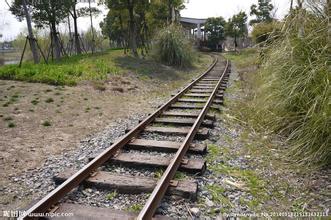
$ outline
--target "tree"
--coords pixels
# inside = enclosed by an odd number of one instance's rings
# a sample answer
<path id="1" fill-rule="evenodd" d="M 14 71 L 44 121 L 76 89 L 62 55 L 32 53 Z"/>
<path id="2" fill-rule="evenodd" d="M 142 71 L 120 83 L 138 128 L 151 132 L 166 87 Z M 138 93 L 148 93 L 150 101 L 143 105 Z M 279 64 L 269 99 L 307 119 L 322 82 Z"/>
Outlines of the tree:
<path id="1" fill-rule="evenodd" d="M 102 34 L 110 39 L 110 43 L 115 43 L 117 47 L 121 47 L 126 48 L 128 43 L 128 39 L 127 32 L 128 29 L 126 20 L 127 22 L 128 18 L 128 16 L 125 10 L 115 10 L 111 8 L 108 13 L 105 19 L 100 24 L 100 26 L 102 30 Z"/>
<path id="2" fill-rule="evenodd" d="M 70 0 L 61 0 L 53 1 L 43 0 L 38 1 L 33 1 L 33 18 L 35 23 L 37 27 L 43 28 L 49 25 L 52 44 L 55 50 L 55 57 L 58 61 L 61 57 L 61 54 L 63 50 L 62 43 L 61 43 L 57 29 L 57 25 L 66 18 L 68 12 L 69 4 Z"/>
<path id="3" fill-rule="evenodd" d="M 138 56 L 138 48 L 140 48 L 143 55 L 144 55 L 144 51 L 148 51 L 151 37 L 159 30 L 167 24 L 172 23 L 169 21 L 176 21 L 179 16 L 179 11 L 184 8 L 183 0 L 151 0 L 153 1 L 145 0 L 138 1 L 128 0 L 104 0 L 109 10 L 108 15 L 100 25 L 102 28 L 102 33 L 112 41 L 117 43 L 117 45 L 124 45 L 129 47 L 132 53 L 136 56 Z"/>
<path id="4" fill-rule="evenodd" d="M 94 7 L 83 7 L 79 9 L 77 9 L 78 0 L 65 0 L 68 1 L 69 5 L 67 9 L 69 14 L 70 14 L 73 19 L 74 25 L 74 42 L 75 46 L 76 54 L 81 54 L 82 50 L 81 46 L 80 41 L 78 30 L 77 19 L 80 17 L 82 17 L 90 15 L 90 16 L 99 14 L 100 12 L 101 11 Z M 92 27 L 91 30 L 93 30 Z"/>
<path id="5" fill-rule="evenodd" d="M 258 0 L 258 6 L 254 4 L 251 7 L 250 15 L 252 15 L 256 16 L 256 18 L 250 21 L 250 25 L 252 25 L 256 23 L 266 22 L 270 22 L 274 20 L 273 19 L 271 16 L 271 11 L 272 11 L 274 7 L 271 3 L 270 4 L 271 0 Z"/>
<path id="6" fill-rule="evenodd" d="M 50 28 L 52 45 L 55 49 L 55 54 L 57 60 L 61 57 L 61 43 L 57 31 L 56 26 L 66 17 L 67 13 L 68 3 L 72 0 L 59 0 L 55 1 L 43 0 L 37 1 L 31 1 L 30 7 L 29 7 L 32 13 L 32 18 L 36 26 L 40 28 L 47 26 Z M 28 1 L 24 0 L 25 1 L 19 0 L 15 0 L 11 8 L 12 13 L 21 20 L 26 16 L 26 11 L 24 8 L 24 4 Z M 29 24 L 28 27 L 29 30 Z"/>
<path id="7" fill-rule="evenodd" d="M 205 33 L 206 33 L 208 37 L 208 41 L 211 45 L 211 47 L 217 51 L 219 48 L 218 49 L 219 42 L 225 38 L 225 27 L 226 23 L 223 17 L 214 17 L 212 18 L 208 18 L 205 24 Z"/>
<path id="8" fill-rule="evenodd" d="M 246 37 L 248 33 L 247 24 L 247 16 L 245 12 L 242 11 L 237 14 L 232 16 L 233 17 L 229 19 L 226 25 L 226 35 L 234 38 L 234 39 L 235 51 L 238 45 L 237 39 Z"/>
<path id="9" fill-rule="evenodd" d="M 132 54 L 137 58 L 138 54 L 137 47 L 138 49 L 137 41 L 137 37 L 138 35 L 136 18 L 137 14 L 135 12 L 139 4 L 148 5 L 148 0 L 137 1 L 131 0 L 106 0 L 106 3 L 109 9 L 114 8 L 112 9 L 121 11 L 125 10 L 127 12 L 128 16 L 128 41 Z"/>
<path id="10" fill-rule="evenodd" d="M 15 0 L 11 7 L 10 5 L 10 10 L 21 22 L 25 16 L 27 24 L 29 38 L 28 38 L 34 61 L 34 63 L 39 63 L 39 56 L 36 43 L 34 36 L 31 22 L 31 18 L 27 3 L 26 4 L 26 0 L 18 1 L 20 0 Z M 5 2 L 9 5 L 7 1 Z"/>
<path id="11" fill-rule="evenodd" d="M 179 16 L 179 11 L 185 8 L 184 1 L 182 0 L 167 0 L 166 5 L 167 3 L 167 8 L 168 14 L 167 19 L 168 23 L 172 23 L 176 21 Z"/>

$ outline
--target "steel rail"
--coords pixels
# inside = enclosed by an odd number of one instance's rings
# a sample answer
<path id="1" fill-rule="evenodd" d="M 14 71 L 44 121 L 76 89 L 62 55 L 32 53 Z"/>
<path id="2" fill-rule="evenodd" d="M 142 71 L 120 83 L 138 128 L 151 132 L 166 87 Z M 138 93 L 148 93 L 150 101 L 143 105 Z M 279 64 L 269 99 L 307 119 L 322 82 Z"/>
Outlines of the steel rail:
<path id="1" fill-rule="evenodd" d="M 47 213 L 52 206 L 56 204 L 63 197 L 87 178 L 99 167 L 107 161 L 116 154 L 116 152 L 124 146 L 165 110 L 172 104 L 175 102 L 196 83 L 212 70 L 219 60 L 215 57 L 213 62 L 208 69 L 184 88 L 176 95 L 141 122 L 121 138 L 105 150 L 94 159 L 82 168 L 60 185 L 40 200 L 30 208 L 24 212 L 24 216 L 21 216 L 17 219 L 21 220 L 26 219 L 32 219 L 37 218 L 38 214 L 43 213 Z"/>
<path id="2" fill-rule="evenodd" d="M 189 147 L 189 146 L 197 132 L 206 115 L 219 88 L 224 77 L 227 72 L 229 62 L 227 59 L 225 68 L 219 80 L 207 102 L 199 115 L 197 119 L 191 128 L 184 141 L 181 145 L 174 157 L 171 161 L 166 170 L 161 177 L 158 182 L 152 193 L 145 204 L 145 205 L 139 214 L 137 218 L 139 220 L 150 220 L 153 216 L 170 184 L 170 181 L 174 178 L 175 174 L 181 163 Z"/>

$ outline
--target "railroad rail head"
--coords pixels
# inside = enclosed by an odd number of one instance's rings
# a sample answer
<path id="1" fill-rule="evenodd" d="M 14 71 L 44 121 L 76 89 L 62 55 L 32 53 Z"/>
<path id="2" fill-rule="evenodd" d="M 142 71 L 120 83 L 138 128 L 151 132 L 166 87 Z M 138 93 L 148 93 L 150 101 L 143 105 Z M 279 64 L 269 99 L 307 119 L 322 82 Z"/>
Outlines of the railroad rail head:
<path id="1" fill-rule="evenodd" d="M 67 194 L 95 172 L 95 170 L 107 161 L 134 138 L 159 116 L 173 104 L 202 79 L 214 68 L 218 61 L 218 57 L 215 57 L 213 62 L 208 69 L 184 88 L 167 102 L 156 110 L 153 114 L 150 115 L 144 120 L 118 140 L 78 171 L 26 211 L 24 216 L 21 216 L 17 219 L 33 219 L 41 213 L 46 213 Z M 152 217 L 159 202 L 170 182 L 182 159 L 189 147 L 189 146 L 197 132 L 211 105 L 214 98 L 216 97 L 218 88 L 221 86 L 221 81 L 227 71 L 228 61 L 227 62 L 226 67 L 222 75 L 207 102 L 202 109 L 197 119 L 186 136 L 184 141 L 177 151 L 174 158 L 170 163 L 165 173 L 158 182 L 156 187 L 147 203 L 142 211 L 137 218 L 144 219 L 148 219 Z"/>
<path id="2" fill-rule="evenodd" d="M 157 185 L 144 206 L 142 210 L 139 214 L 137 218 L 139 220 L 147 220 L 152 219 L 153 216 L 167 190 L 169 186 L 171 181 L 175 175 L 175 174 L 181 163 L 189 147 L 189 146 L 197 132 L 203 120 L 212 104 L 213 100 L 217 93 L 218 89 L 221 85 L 223 78 L 227 72 L 228 66 L 229 61 L 227 61 L 226 66 L 218 82 L 208 100 L 204 106 L 202 110 L 197 119 L 191 128 L 184 141 L 180 147 L 169 165 L 158 182 Z"/>

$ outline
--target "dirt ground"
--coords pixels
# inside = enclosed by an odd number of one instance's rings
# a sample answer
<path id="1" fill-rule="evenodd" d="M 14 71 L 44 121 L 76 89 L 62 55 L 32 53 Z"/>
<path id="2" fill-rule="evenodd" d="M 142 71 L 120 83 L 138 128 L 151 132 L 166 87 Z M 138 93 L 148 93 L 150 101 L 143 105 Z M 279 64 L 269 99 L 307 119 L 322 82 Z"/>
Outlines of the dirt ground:
<path id="1" fill-rule="evenodd" d="M 49 155 L 57 155 L 63 152 L 74 150 L 80 140 L 88 135 L 99 131 L 119 118 L 126 118 L 138 113 L 152 112 L 157 107 L 155 100 L 160 99 L 165 100 L 169 98 L 172 92 L 186 84 L 195 76 L 202 73 L 211 62 L 211 57 L 207 62 L 178 79 L 162 80 L 143 79 L 131 73 L 120 76 L 112 76 L 105 83 L 91 82 L 84 82 L 74 87 L 60 87 L 43 84 L 0 80 L 0 178 L 1 187 L 0 192 L 1 196 L 0 202 L 1 206 L 7 206 L 16 199 L 3 194 L 3 189 L 6 185 L 11 184 L 12 178 L 29 169 L 40 167 Z"/>

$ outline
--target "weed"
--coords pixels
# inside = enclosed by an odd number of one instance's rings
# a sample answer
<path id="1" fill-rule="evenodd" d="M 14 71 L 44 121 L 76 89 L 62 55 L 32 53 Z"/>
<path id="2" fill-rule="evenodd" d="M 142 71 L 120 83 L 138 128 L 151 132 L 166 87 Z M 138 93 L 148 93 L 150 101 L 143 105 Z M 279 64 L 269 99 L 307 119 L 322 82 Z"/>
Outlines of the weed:
<path id="1" fill-rule="evenodd" d="M 35 99 L 30 102 L 34 105 L 36 105 L 40 102 L 39 101 Z"/>
<path id="2" fill-rule="evenodd" d="M 207 191 L 212 195 L 211 200 L 218 205 L 220 205 L 230 207 L 232 206 L 231 202 L 228 200 L 224 194 L 225 190 L 223 187 L 217 184 L 211 184 L 206 186 Z"/>
<path id="3" fill-rule="evenodd" d="M 51 126 L 51 123 L 47 120 L 46 120 L 41 124 L 46 127 Z"/>
<path id="4" fill-rule="evenodd" d="M 134 204 L 126 209 L 128 210 L 126 211 L 133 212 L 138 212 L 143 208 L 142 204 Z"/>
<path id="5" fill-rule="evenodd" d="M 9 116 L 7 117 L 6 117 L 2 120 L 6 121 L 10 121 L 14 119 L 13 118 Z"/>
<path id="6" fill-rule="evenodd" d="M 118 195 L 117 191 L 116 190 L 112 192 L 107 194 L 106 197 L 106 199 L 111 201 L 112 200 Z"/>
<path id="7" fill-rule="evenodd" d="M 54 99 L 52 98 L 48 98 L 44 101 L 47 103 L 51 103 L 54 102 Z"/>
<path id="8" fill-rule="evenodd" d="M 9 129 L 10 128 L 12 128 L 16 127 L 15 123 L 11 122 L 8 124 Z"/>
<path id="9" fill-rule="evenodd" d="M 160 179 L 162 177 L 164 170 L 160 169 L 158 170 L 156 170 L 154 174 L 154 177 L 158 179 Z"/>
<path id="10" fill-rule="evenodd" d="M 185 173 L 178 171 L 176 171 L 174 179 L 177 180 L 182 180 L 188 177 L 187 176 Z"/>

